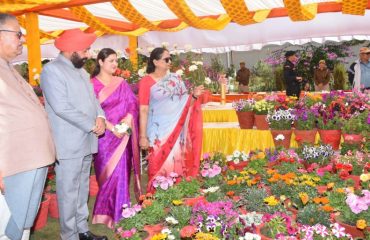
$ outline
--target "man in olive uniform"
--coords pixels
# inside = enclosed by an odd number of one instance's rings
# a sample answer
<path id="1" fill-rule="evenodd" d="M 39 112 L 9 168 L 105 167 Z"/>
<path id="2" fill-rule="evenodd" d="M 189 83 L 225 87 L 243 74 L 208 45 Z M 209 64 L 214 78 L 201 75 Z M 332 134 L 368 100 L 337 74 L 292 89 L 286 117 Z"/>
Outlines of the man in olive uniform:
<path id="1" fill-rule="evenodd" d="M 294 64 L 297 60 L 296 52 L 292 51 L 287 51 L 285 55 L 286 59 L 286 61 L 283 68 L 284 74 L 284 78 L 286 85 L 286 95 L 289 96 L 294 96 L 298 98 L 299 98 L 300 92 L 300 82 L 302 82 L 302 77 L 298 77 L 297 75 L 296 68 Z"/>

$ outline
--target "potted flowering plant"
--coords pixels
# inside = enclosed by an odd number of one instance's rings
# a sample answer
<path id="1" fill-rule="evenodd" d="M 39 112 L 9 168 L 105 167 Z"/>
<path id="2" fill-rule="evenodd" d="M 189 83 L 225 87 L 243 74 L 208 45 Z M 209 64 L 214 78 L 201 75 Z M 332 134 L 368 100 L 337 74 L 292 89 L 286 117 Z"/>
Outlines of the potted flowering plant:
<path id="1" fill-rule="evenodd" d="M 299 145 L 302 145 L 302 143 L 307 143 L 314 144 L 315 142 L 316 135 L 317 131 L 316 126 L 316 119 L 314 114 L 311 109 L 311 107 L 307 107 L 306 105 L 303 105 L 299 102 L 296 106 L 293 112 L 295 117 L 295 131 L 294 129 L 295 138 Z"/>
<path id="2" fill-rule="evenodd" d="M 239 124 L 241 129 L 252 129 L 254 124 L 254 114 L 253 109 L 255 104 L 255 100 L 253 99 L 244 100 L 246 99 L 241 99 L 238 101 L 236 101 L 232 103 L 232 105 L 235 110 L 238 117 Z"/>
<path id="3" fill-rule="evenodd" d="M 262 130 L 268 130 L 269 128 L 268 121 L 267 123 L 266 117 L 269 111 L 273 110 L 274 106 L 275 105 L 271 102 L 264 100 L 260 100 L 255 103 L 253 110 L 255 114 L 255 121 L 254 125 L 255 125 L 257 129 Z"/>
<path id="4" fill-rule="evenodd" d="M 294 114 L 292 113 L 292 109 L 289 109 L 285 110 L 276 110 L 268 114 L 266 118 L 269 124 L 271 129 L 271 133 L 274 141 L 275 147 L 282 146 L 282 147 L 289 148 L 290 144 L 290 140 L 292 132 L 291 127 L 294 120 Z"/>
<path id="5" fill-rule="evenodd" d="M 336 206 L 340 213 L 339 217 L 336 217 L 336 221 L 346 229 L 346 232 L 350 233 L 354 238 L 358 237 L 360 238 L 364 238 L 364 231 L 370 232 L 370 228 L 367 222 L 370 217 L 370 213 L 369 209 L 370 205 L 370 192 L 367 190 L 362 190 L 362 193 L 357 194 L 347 189 L 346 198 L 345 203 L 341 202 L 340 206 Z"/>
<path id="6" fill-rule="evenodd" d="M 235 169 L 241 170 L 242 169 L 248 165 L 248 163 L 249 155 L 248 155 L 243 151 L 241 151 L 235 150 L 232 155 L 230 155 L 226 156 L 227 161 L 228 165 Z"/>
<path id="7" fill-rule="evenodd" d="M 363 133 L 369 132 L 370 128 L 369 126 L 370 126 L 367 122 L 368 114 L 369 116 L 369 111 L 365 111 L 361 113 L 357 113 L 353 114 L 351 118 L 347 119 L 343 119 L 342 124 L 343 122 L 343 134 L 344 142 L 351 144 L 360 144 L 363 138 Z"/>
<path id="8" fill-rule="evenodd" d="M 295 223 L 292 218 L 284 213 L 280 212 L 277 212 L 272 215 L 268 214 L 265 214 L 262 219 L 264 223 L 262 227 L 258 230 L 259 234 L 266 239 L 279 239 L 283 238 L 285 239 L 289 237 L 290 236 L 294 236 L 298 233 L 298 229 Z"/>
<path id="9" fill-rule="evenodd" d="M 306 169 L 310 171 L 311 171 L 316 167 L 324 166 L 328 164 L 330 161 L 331 157 L 334 153 L 333 149 L 331 145 L 327 145 L 313 146 L 304 145 L 301 153 L 302 157 L 306 164 Z"/>

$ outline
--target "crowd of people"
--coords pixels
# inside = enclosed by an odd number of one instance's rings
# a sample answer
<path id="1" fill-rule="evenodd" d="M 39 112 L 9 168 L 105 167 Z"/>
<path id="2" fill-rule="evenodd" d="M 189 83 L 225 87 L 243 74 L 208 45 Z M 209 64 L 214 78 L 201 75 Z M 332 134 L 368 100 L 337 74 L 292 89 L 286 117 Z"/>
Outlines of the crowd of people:
<path id="1" fill-rule="evenodd" d="M 45 99 L 45 107 L 40 103 L 31 86 L 15 71 L 10 62 L 21 53 L 24 40 L 18 21 L 14 16 L 0 13 L 0 197 L 6 201 L 0 201 L 0 216 L 6 209 L 10 212 L 9 216 L 0 219 L 0 239 L 27 240 L 38 210 L 49 166 L 55 164 L 57 197 L 59 208 L 60 238 L 64 240 L 106 240 L 107 236 L 98 236 L 89 231 L 88 222 L 89 212 L 87 204 L 90 172 L 93 161 L 99 189 L 92 215 L 93 223 L 105 224 L 111 229 L 120 220 L 122 206 L 130 203 L 130 173 L 133 172 L 134 190 L 136 199 L 142 193 L 140 181 L 140 149 L 147 150 L 149 163 L 147 191 L 153 191 L 151 184 L 156 177 L 170 174 L 174 172 L 181 176 L 196 176 L 199 170 L 202 141 L 202 113 L 199 98 L 205 89 L 202 85 L 189 89 L 178 75 L 169 73 L 171 65 L 171 54 L 164 48 L 156 48 L 151 52 L 147 66 L 147 75 L 140 80 L 138 98 L 124 79 L 113 75 L 116 71 L 118 66 L 117 54 L 113 49 L 105 48 L 98 53 L 95 68 L 91 76 L 82 68 L 90 55 L 89 50 L 96 38 L 95 34 L 85 33 L 78 29 L 67 30 L 55 40 L 55 47 L 61 51 L 58 57 L 44 66 L 41 75 L 41 86 Z M 359 61 L 353 66 L 354 88 L 370 88 L 370 49 L 361 47 Z M 295 52 L 287 51 L 284 72 L 288 96 L 300 96 L 302 77 L 298 76 L 295 68 L 296 56 Z M 330 71 L 326 68 L 325 61 L 321 61 L 314 75 L 315 90 L 329 90 Z M 241 63 L 237 76 L 241 91 L 248 91 L 250 71 L 245 67 L 245 63 Z"/>

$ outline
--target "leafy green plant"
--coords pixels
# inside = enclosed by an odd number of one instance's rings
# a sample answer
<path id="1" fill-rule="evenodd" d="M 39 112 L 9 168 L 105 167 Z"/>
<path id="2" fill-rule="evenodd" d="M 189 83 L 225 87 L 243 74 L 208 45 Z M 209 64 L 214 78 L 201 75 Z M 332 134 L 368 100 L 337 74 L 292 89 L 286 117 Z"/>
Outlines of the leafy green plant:
<path id="1" fill-rule="evenodd" d="M 183 227 L 189 224 L 189 221 L 191 217 L 192 212 L 192 208 L 188 206 L 184 205 L 180 205 L 182 206 L 175 206 L 171 207 L 170 214 L 173 217 L 178 221 L 177 227 L 181 229 Z"/>
<path id="2" fill-rule="evenodd" d="M 347 119 L 342 120 L 343 127 L 342 129 L 344 133 L 349 134 L 361 134 L 367 131 L 369 131 L 369 124 L 367 124 L 368 111 L 365 111 L 357 115 L 352 115 L 352 117 L 350 119 L 346 120 Z"/>
<path id="3" fill-rule="evenodd" d="M 259 61 L 252 67 L 250 81 L 249 87 L 250 85 L 250 91 L 258 92 L 259 91 L 271 91 L 275 90 L 275 82 L 271 80 L 274 79 L 274 75 L 271 67 L 262 61 Z"/>
<path id="4" fill-rule="evenodd" d="M 318 117 L 317 120 L 317 125 L 319 129 L 326 130 L 340 130 L 342 126 L 341 125 L 341 119 L 337 116 L 333 117 L 335 118 L 330 119 L 326 119 L 326 121 L 325 122 L 323 117 Z"/>
<path id="5" fill-rule="evenodd" d="M 200 183 L 195 179 L 193 179 L 189 181 L 183 180 L 175 186 L 174 187 L 174 188 L 178 188 L 182 195 L 182 197 L 192 197 L 198 195 L 199 195 Z"/>
<path id="6" fill-rule="evenodd" d="M 183 196 L 183 192 L 182 194 L 181 189 L 175 186 L 165 190 L 164 190 L 160 188 L 157 189 L 155 194 L 154 197 L 156 200 L 157 201 L 165 206 L 167 206 L 171 205 L 173 200 L 177 200 L 182 198 Z"/>
<path id="7" fill-rule="evenodd" d="M 266 204 L 265 205 L 264 199 L 268 197 L 269 196 L 264 188 L 248 188 L 240 194 L 241 198 L 238 203 L 239 206 L 244 206 L 247 211 L 252 212 L 252 211 L 268 213 L 274 213 L 278 211 L 282 212 L 286 211 L 283 205 L 279 204 L 274 206 L 270 206 Z"/>
<path id="8" fill-rule="evenodd" d="M 312 226 L 318 223 L 326 226 L 330 226 L 330 214 L 319 209 L 319 207 L 315 204 L 309 204 L 307 205 L 301 209 L 299 209 L 297 216 L 297 220 L 299 223 L 307 225 Z"/>
<path id="9" fill-rule="evenodd" d="M 346 67 L 341 63 L 336 63 L 333 70 L 333 77 L 334 81 L 333 86 L 332 88 L 335 90 L 341 90 L 346 89 L 348 88 L 346 83 L 347 83 L 346 79 L 347 73 Z"/>
<path id="10" fill-rule="evenodd" d="M 276 90 L 278 91 L 282 91 L 286 89 L 283 73 L 283 66 L 281 65 L 277 67 L 276 67 L 274 71 L 276 86 Z"/>

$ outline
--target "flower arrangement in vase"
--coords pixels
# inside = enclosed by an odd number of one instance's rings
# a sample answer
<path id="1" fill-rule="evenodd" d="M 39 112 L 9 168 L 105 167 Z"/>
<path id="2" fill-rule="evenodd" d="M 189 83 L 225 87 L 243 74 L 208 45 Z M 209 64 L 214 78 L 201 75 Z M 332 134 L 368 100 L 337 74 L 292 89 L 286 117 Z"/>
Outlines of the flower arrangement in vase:
<path id="1" fill-rule="evenodd" d="M 254 125 L 254 114 L 253 109 L 255 104 L 255 100 L 253 99 L 247 99 L 249 100 L 243 99 L 239 99 L 241 100 L 235 101 L 231 104 L 235 110 L 238 117 L 239 124 L 241 129 L 252 129 Z"/>
<path id="2" fill-rule="evenodd" d="M 291 127 L 294 120 L 294 114 L 292 113 L 293 109 L 289 109 L 285 110 L 275 110 L 272 112 L 268 113 L 266 118 L 270 126 L 275 146 L 276 147 L 277 147 L 281 146 L 285 148 L 289 148 L 290 144 L 290 141 L 292 132 Z"/>

